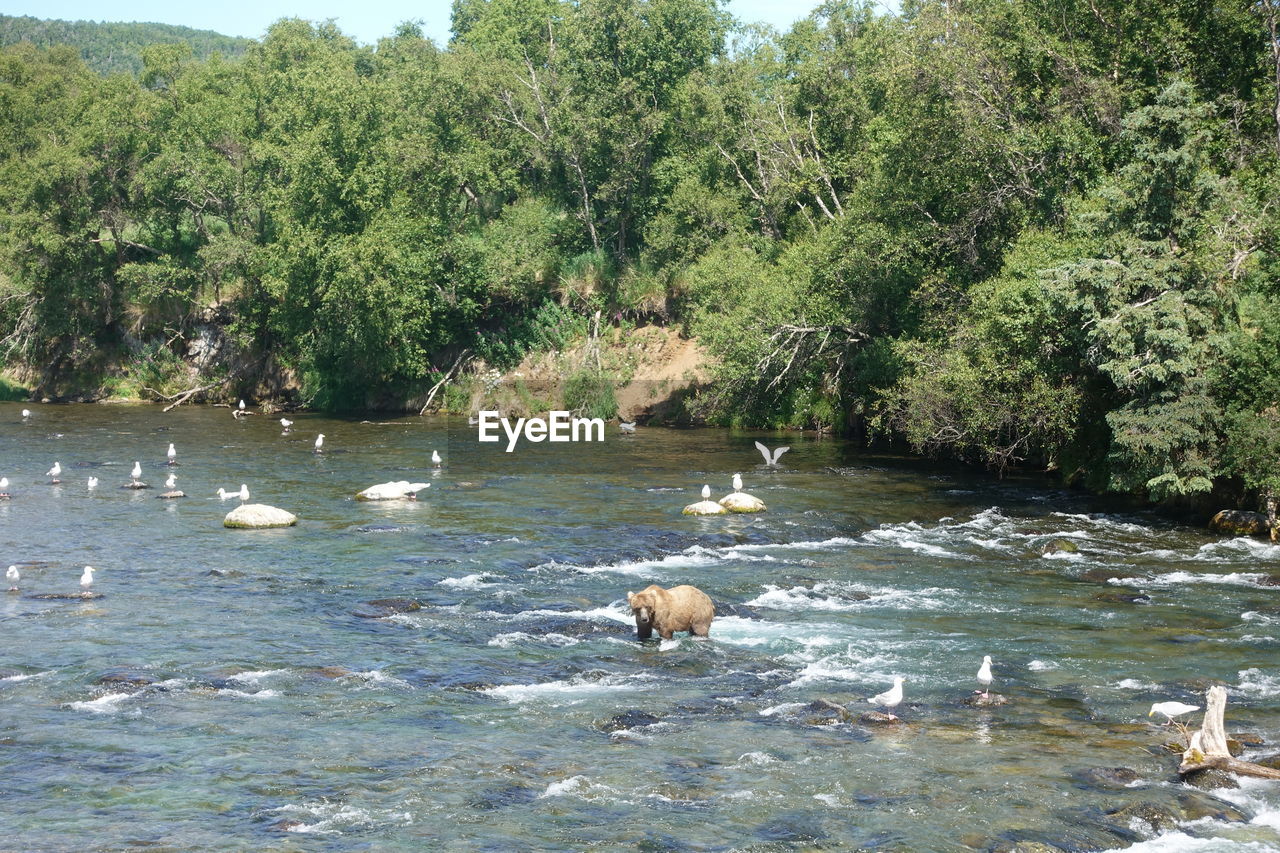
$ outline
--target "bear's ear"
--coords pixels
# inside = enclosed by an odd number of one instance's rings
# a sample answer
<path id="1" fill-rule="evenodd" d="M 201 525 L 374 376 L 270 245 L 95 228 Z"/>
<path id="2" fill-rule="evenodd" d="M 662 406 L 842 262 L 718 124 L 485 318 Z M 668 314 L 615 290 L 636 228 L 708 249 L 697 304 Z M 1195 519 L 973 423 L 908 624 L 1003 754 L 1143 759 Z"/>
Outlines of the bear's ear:
<path id="1" fill-rule="evenodd" d="M 635 593 L 628 591 L 627 596 L 628 604 L 630 604 L 634 601 Z"/>

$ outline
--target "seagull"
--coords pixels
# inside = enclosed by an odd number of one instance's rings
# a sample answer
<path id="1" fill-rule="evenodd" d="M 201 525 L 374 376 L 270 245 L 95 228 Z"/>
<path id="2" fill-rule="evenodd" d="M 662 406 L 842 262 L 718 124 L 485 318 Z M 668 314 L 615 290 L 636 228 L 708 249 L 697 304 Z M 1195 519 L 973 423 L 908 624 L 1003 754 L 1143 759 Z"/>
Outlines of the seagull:
<path id="1" fill-rule="evenodd" d="M 709 485 L 705 484 L 702 489 L 701 495 L 704 500 L 709 500 L 711 496 L 711 491 Z"/>
<path id="2" fill-rule="evenodd" d="M 25 420 L 30 418 L 32 414 L 30 410 L 24 408 L 21 412 L 21 417 Z"/>
<path id="3" fill-rule="evenodd" d="M 624 433 L 635 433 L 636 422 L 625 422 L 619 421 L 619 430 Z"/>
<path id="4" fill-rule="evenodd" d="M 246 484 L 242 484 L 238 493 L 238 496 L 242 504 L 247 503 L 250 498 L 250 494 Z"/>
<path id="5" fill-rule="evenodd" d="M 80 585 L 83 591 L 87 593 L 94 580 L 93 575 L 95 569 L 90 566 L 85 566 L 83 573 L 80 579 Z"/>
<path id="6" fill-rule="evenodd" d="M 92 475 L 87 482 L 87 488 L 91 490 L 96 488 L 99 482 L 98 478 Z"/>
<path id="7" fill-rule="evenodd" d="M 9 497 L 8 492 L 9 482 L 7 477 L 0 477 L 0 496 Z"/>
<path id="8" fill-rule="evenodd" d="M 170 472 L 165 482 L 165 488 L 171 490 L 175 488 L 176 484 L 176 478 L 174 473 Z"/>
<path id="9" fill-rule="evenodd" d="M 887 691 L 870 698 L 868 702 L 875 705 L 879 705 L 889 709 L 896 707 L 903 700 L 903 689 L 904 677 L 895 675 L 893 687 Z M 897 720 L 896 716 L 890 713 L 889 716 Z"/>
<path id="10" fill-rule="evenodd" d="M 224 501 L 227 499 L 238 496 L 238 492 L 228 491 L 220 487 L 216 493 L 220 500 Z"/>
<path id="11" fill-rule="evenodd" d="M 59 482 L 58 478 L 60 477 L 62 470 L 59 462 L 56 461 L 52 467 L 45 475 L 53 478 L 53 482 Z"/>
<path id="12" fill-rule="evenodd" d="M 764 458 L 764 464 L 771 467 L 779 465 L 778 461 L 782 455 L 789 451 L 789 446 L 780 447 L 771 452 L 765 445 L 756 440 L 755 446 Z"/>
<path id="13" fill-rule="evenodd" d="M 10 565 L 6 572 L 6 578 L 10 585 L 9 592 L 18 592 L 18 582 L 20 579 L 20 575 L 19 571 L 15 565 Z"/>
<path id="14" fill-rule="evenodd" d="M 741 492 L 743 488 L 743 483 L 740 474 L 735 473 L 732 483 L 733 488 L 735 492 Z"/>
<path id="15" fill-rule="evenodd" d="M 982 664 L 976 676 L 979 684 L 983 686 L 984 690 L 983 694 L 985 699 L 989 694 L 989 688 L 993 680 L 991 669 L 992 662 L 990 656 L 984 656 Z"/>
<path id="16" fill-rule="evenodd" d="M 282 427 L 283 432 L 288 432 L 292 426 L 294 422 L 284 417 L 280 418 L 280 423 Z"/>
<path id="17" fill-rule="evenodd" d="M 1156 703 L 1152 705 L 1148 715 L 1149 717 L 1157 713 L 1164 715 L 1167 719 L 1167 724 L 1172 723 L 1174 718 L 1194 711 L 1200 710 L 1199 706 L 1194 706 L 1174 701 L 1160 703 Z"/>
<path id="18" fill-rule="evenodd" d="M 322 448 L 325 435 L 323 434 L 318 434 L 315 442 L 314 449 L 314 453 L 321 453 L 323 452 Z"/>
<path id="19" fill-rule="evenodd" d="M 474 426 L 479 423 L 479 418 L 475 416 L 468 416 L 468 426 Z"/>
<path id="20" fill-rule="evenodd" d="M 242 399 L 240 399 L 238 405 L 238 411 L 242 413 L 245 411 L 246 407 L 245 401 Z"/>
<path id="21" fill-rule="evenodd" d="M 167 460 L 169 465 L 176 465 L 176 459 L 177 455 L 175 447 L 173 443 L 170 443 L 167 452 Z"/>
<path id="22" fill-rule="evenodd" d="M 141 475 L 141 469 L 139 461 L 136 461 L 130 473 L 133 485 L 137 485 Z"/>
<path id="23" fill-rule="evenodd" d="M 431 459 L 433 466 L 438 468 L 442 466 L 442 458 L 436 450 L 432 451 Z"/>

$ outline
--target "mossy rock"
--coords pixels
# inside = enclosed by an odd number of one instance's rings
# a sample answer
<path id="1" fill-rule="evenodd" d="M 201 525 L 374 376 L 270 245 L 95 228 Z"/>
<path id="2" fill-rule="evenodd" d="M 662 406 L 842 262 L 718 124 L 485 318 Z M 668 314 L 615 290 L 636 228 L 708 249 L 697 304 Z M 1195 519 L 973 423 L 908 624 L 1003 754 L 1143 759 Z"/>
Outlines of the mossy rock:
<path id="1" fill-rule="evenodd" d="M 1269 536 L 1269 527 L 1266 516 L 1261 513 L 1238 510 L 1224 510 L 1217 513 L 1210 522 L 1209 527 L 1216 532 L 1239 536 Z"/>
<path id="2" fill-rule="evenodd" d="M 741 492 L 734 492 L 721 499 L 718 503 L 730 512 L 739 513 L 751 513 L 765 511 L 766 507 L 763 501 L 751 495 Z"/>
<path id="3" fill-rule="evenodd" d="M 245 504 L 237 507 L 227 514 L 223 521 L 224 527 L 239 529 L 261 529 L 287 527 L 296 524 L 298 518 L 293 514 L 278 508 L 261 504 Z"/>
<path id="4" fill-rule="evenodd" d="M 704 500 L 687 506 L 682 510 L 682 514 L 699 516 L 725 514 L 730 511 L 719 503 L 708 500 Z"/>

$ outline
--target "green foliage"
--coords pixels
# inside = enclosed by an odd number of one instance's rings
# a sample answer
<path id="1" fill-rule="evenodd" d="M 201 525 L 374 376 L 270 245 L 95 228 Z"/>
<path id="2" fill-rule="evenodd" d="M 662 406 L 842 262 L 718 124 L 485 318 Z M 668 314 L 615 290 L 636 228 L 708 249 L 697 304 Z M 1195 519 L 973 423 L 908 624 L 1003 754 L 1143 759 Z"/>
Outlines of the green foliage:
<path id="1" fill-rule="evenodd" d="M 600 373 L 585 369 L 566 377 L 562 394 L 564 408 L 579 417 L 611 419 L 617 415 L 618 409 L 613 383 L 609 378 Z"/>
<path id="2" fill-rule="evenodd" d="M 183 45 L 198 59 L 206 59 L 216 53 L 228 57 L 241 56 L 251 43 L 249 39 L 225 36 L 215 32 L 157 23 L 114 23 L 86 21 L 41 20 L 33 17 L 0 15 L 0 47 L 26 42 L 44 48 L 66 44 L 77 49 L 86 66 L 96 72 L 103 74 L 122 72 L 137 74 L 143 71 L 145 54 L 150 45 Z"/>

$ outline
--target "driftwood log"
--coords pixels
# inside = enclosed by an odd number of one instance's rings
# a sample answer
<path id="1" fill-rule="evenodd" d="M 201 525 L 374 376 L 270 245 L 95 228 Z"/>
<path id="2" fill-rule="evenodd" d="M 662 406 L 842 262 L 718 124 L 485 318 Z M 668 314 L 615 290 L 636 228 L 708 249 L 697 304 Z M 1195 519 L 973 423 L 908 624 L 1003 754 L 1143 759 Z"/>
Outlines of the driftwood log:
<path id="1" fill-rule="evenodd" d="M 1234 758 L 1229 754 L 1224 720 L 1226 701 L 1226 689 L 1220 685 L 1208 689 L 1206 696 L 1206 707 L 1202 728 L 1190 736 L 1187 750 L 1183 754 L 1178 774 L 1185 776 L 1204 770 L 1216 769 L 1252 777 L 1280 780 L 1280 770 L 1271 768 Z"/>

